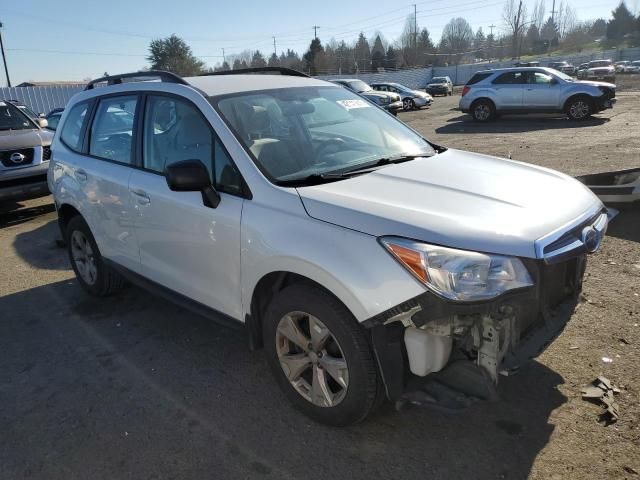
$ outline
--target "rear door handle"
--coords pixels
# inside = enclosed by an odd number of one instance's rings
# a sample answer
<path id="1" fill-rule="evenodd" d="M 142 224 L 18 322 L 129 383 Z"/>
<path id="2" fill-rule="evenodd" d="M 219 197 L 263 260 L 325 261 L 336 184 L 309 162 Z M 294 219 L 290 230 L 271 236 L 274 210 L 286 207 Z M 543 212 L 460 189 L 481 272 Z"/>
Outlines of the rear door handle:
<path id="1" fill-rule="evenodd" d="M 75 172 L 75 178 L 80 182 L 86 182 L 87 180 L 87 176 L 86 172 L 82 169 L 77 169 Z"/>
<path id="2" fill-rule="evenodd" d="M 131 190 L 132 194 L 135 195 L 139 204 L 144 205 L 149 204 L 151 200 L 150 199 L 148 195 L 145 191 L 139 189 L 138 189 Z"/>

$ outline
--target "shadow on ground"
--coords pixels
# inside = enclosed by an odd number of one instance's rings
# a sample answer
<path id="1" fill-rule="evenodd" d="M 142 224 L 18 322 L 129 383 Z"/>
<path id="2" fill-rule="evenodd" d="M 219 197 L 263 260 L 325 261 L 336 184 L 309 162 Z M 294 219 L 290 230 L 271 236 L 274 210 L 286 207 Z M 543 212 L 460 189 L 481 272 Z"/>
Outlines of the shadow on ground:
<path id="1" fill-rule="evenodd" d="M 31 220 L 35 218 L 55 211 L 55 207 L 52 199 L 51 203 L 47 203 L 24 208 L 24 204 L 20 203 L 12 202 L 0 204 L 0 229 L 6 227 L 18 225 Z"/>
<path id="2" fill-rule="evenodd" d="M 293 410 L 275 385 L 261 352 L 248 352 L 243 331 L 226 329 L 133 287 L 113 298 L 95 299 L 85 295 L 75 281 L 62 281 L 0 298 L 0 370 L 3 374 L 0 395 L 5 394 L 0 415 L 0 478 L 20 478 L 30 475 L 37 478 L 255 478 L 427 478 L 526 479 L 535 458 L 548 441 L 554 427 L 548 423 L 550 413 L 567 400 L 556 387 L 564 381 L 558 374 L 535 362 L 517 376 L 503 379 L 499 389 L 503 399 L 495 403 L 478 403 L 465 412 L 449 416 L 430 410 L 416 409 L 398 413 L 387 406 L 364 423 L 343 430 L 320 426 Z"/>
<path id="3" fill-rule="evenodd" d="M 619 206 L 616 208 L 620 208 L 620 212 L 610 223 L 607 230 L 607 235 L 630 241 L 639 242 L 640 244 L 640 202 L 637 202 L 631 205 Z"/>
<path id="4" fill-rule="evenodd" d="M 66 248 L 60 246 L 57 241 L 61 236 L 57 221 L 55 220 L 41 225 L 30 231 L 24 231 L 16 235 L 13 241 L 13 247 L 20 258 L 29 264 L 40 269 L 51 270 L 67 270 L 71 268 L 68 260 Z"/>
<path id="5" fill-rule="evenodd" d="M 467 134 L 506 133 L 516 133 L 541 130 L 558 129 L 567 129 L 582 128 L 602 125 L 610 120 L 608 118 L 592 117 L 582 121 L 571 121 L 564 116 L 552 115 L 507 115 L 501 116 L 494 121 L 485 123 L 474 122 L 470 115 L 462 114 L 447 120 L 447 124 L 435 129 L 435 132 L 439 134 L 456 134 L 463 133 Z"/>

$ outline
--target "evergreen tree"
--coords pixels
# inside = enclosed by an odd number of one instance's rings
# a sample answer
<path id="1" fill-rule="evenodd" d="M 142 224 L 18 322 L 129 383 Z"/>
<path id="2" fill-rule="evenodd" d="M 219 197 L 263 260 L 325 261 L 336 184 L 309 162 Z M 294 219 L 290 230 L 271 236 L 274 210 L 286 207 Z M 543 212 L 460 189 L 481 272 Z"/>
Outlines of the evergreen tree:
<path id="1" fill-rule="evenodd" d="M 190 48 L 184 40 L 174 34 L 164 39 L 159 39 L 151 41 L 149 48 L 149 55 L 145 58 L 151 63 L 151 69 L 169 71 L 181 76 L 192 76 L 197 75 L 203 72 L 205 68 L 205 64 L 193 55 Z"/>
<path id="2" fill-rule="evenodd" d="M 362 32 L 361 32 L 356 43 L 354 51 L 356 63 L 359 70 L 363 70 L 365 71 L 369 69 L 371 60 L 371 52 L 369 44 L 366 38 Z"/>
<path id="3" fill-rule="evenodd" d="M 251 67 L 256 68 L 266 67 L 268 65 L 267 64 L 263 56 L 259 50 L 256 50 L 253 55 L 252 58 L 251 63 Z"/>
<path id="4" fill-rule="evenodd" d="M 304 55 L 303 57 L 305 64 L 305 68 L 309 71 L 311 75 L 317 75 L 321 63 L 323 59 L 324 49 L 321 43 L 320 39 L 316 38 L 311 41 L 309 49 Z"/>
<path id="5" fill-rule="evenodd" d="M 624 36 L 633 32 L 637 28 L 636 20 L 632 13 L 629 10 L 623 0 L 612 13 L 612 19 L 607 23 L 606 35 L 608 39 L 615 40 L 621 40 Z"/>

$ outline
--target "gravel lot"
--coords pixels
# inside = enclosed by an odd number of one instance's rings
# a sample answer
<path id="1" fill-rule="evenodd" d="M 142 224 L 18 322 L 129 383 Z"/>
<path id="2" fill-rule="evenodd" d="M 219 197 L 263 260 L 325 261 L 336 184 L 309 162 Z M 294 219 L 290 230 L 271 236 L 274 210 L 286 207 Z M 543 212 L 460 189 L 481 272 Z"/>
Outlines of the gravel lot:
<path id="1" fill-rule="evenodd" d="M 454 417 L 421 408 L 399 413 L 387 407 L 364 423 L 347 429 L 330 429 L 313 423 L 291 409 L 273 382 L 261 352 L 248 353 L 242 331 L 225 329 L 132 287 L 114 299 L 96 300 L 85 295 L 75 282 L 64 251 L 54 244 L 57 228 L 50 197 L 0 208 L 0 479 L 241 478 L 329 478 L 476 479 L 637 478 L 640 471 L 640 326 L 640 207 L 624 210 L 613 222 L 601 251 L 589 260 L 583 299 L 567 329 L 549 349 L 519 375 L 501 381 L 499 403 L 481 403 Z M 580 124 L 556 116 L 506 117 L 487 125 L 472 124 L 456 110 L 457 98 L 438 98 L 431 109 L 401 114 L 401 118 L 439 144 L 546 165 L 574 175 L 640 165 L 640 93 L 621 93 L 616 108 Z M 597 423 L 599 407 L 580 400 L 580 388 L 602 373 L 619 386 L 620 421 L 606 428 Z"/>

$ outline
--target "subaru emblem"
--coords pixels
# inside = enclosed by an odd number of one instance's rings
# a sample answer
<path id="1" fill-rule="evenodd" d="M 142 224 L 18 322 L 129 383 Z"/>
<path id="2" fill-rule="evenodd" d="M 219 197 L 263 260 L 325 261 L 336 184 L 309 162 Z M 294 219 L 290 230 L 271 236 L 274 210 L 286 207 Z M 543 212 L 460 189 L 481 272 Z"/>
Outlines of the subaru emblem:
<path id="1" fill-rule="evenodd" d="M 581 239 L 584 245 L 587 252 L 592 253 L 596 251 L 599 247 L 601 239 L 599 232 L 592 226 L 587 226 L 582 230 Z"/>

